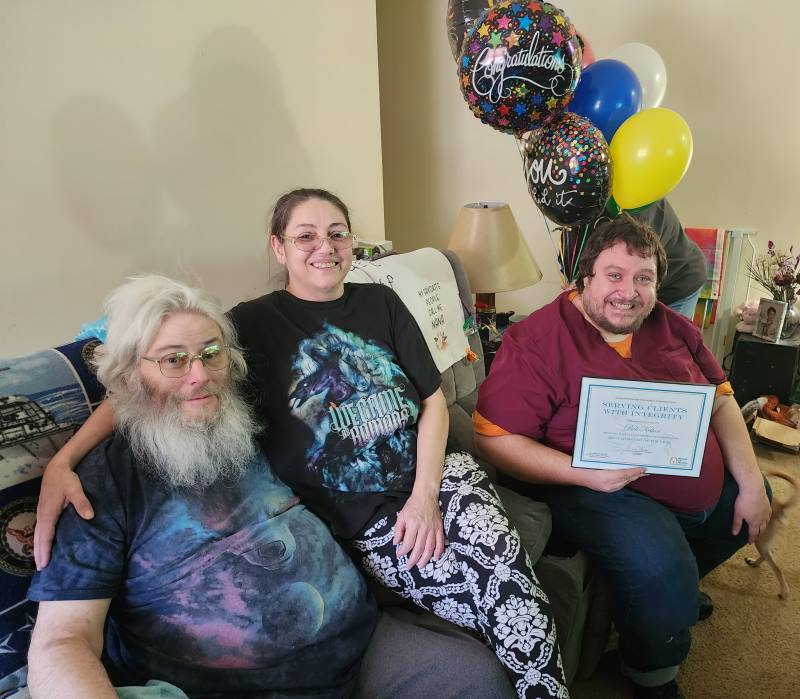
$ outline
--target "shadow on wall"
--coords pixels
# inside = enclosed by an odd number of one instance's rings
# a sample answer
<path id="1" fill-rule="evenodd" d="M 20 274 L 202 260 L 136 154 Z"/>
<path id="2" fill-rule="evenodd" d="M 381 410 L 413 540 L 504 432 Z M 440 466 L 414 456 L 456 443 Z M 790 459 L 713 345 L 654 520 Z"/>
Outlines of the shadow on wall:
<path id="1" fill-rule="evenodd" d="M 155 239 L 163 205 L 162 185 L 159 181 L 157 165 L 143 136 L 121 107 L 100 96 L 85 95 L 76 97 L 67 102 L 54 120 L 52 135 L 55 166 L 70 210 L 75 220 L 86 233 L 89 246 L 105 251 L 133 256 L 131 261 L 144 262 L 143 256 L 150 250 Z"/>
<path id="2" fill-rule="evenodd" d="M 199 42 L 184 91 L 162 106 L 147 133 L 122 108 L 99 95 L 73 97 L 56 117 L 52 133 L 56 169 L 71 211 L 92 245 L 124 259 L 130 272 L 159 271 L 207 284 L 213 292 L 235 294 L 225 302 L 264 293 L 275 270 L 266 269 L 265 217 L 272 200 L 286 188 L 287 176 L 294 182 L 307 180 L 312 166 L 293 126 L 272 53 L 255 34 L 240 27 L 224 27 Z"/>

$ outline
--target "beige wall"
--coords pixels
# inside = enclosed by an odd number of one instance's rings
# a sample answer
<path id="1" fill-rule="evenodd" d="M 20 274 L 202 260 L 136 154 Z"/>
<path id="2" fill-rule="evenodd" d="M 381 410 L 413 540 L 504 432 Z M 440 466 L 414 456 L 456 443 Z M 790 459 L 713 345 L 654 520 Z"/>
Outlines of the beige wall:
<path id="1" fill-rule="evenodd" d="M 0 0 L 0 232 L 2 263 L 0 285 L 0 357 L 17 354 L 69 340 L 81 324 L 99 317 L 102 297 L 128 274 L 158 270 L 202 283 L 227 304 L 265 292 L 268 283 L 264 223 L 267 207 L 280 192 L 295 186 L 325 186 L 338 192 L 353 208 L 355 230 L 371 238 L 384 237 L 375 0 L 305 0 L 301 4 L 275 0 Z"/>
<path id="2" fill-rule="evenodd" d="M 758 228 L 757 244 L 765 248 L 768 237 L 786 246 L 800 241 L 795 212 L 799 181 L 796 164 L 800 155 L 800 129 L 797 125 L 800 102 L 796 65 L 796 28 L 800 22 L 800 5 L 777 0 L 755 3 L 738 0 L 638 0 L 566 0 L 559 4 L 591 42 L 599 59 L 624 43 L 637 41 L 652 45 L 663 57 L 669 75 L 664 105 L 684 115 L 694 134 L 694 157 L 686 177 L 669 197 L 686 225 Z M 535 287 L 498 296 L 498 307 L 527 312 L 553 299 L 559 288 L 555 255 L 538 211 L 527 192 L 514 139 L 478 122 L 469 112 L 461 96 L 445 30 L 446 0 L 377 0 L 386 223 L 386 234 L 403 250 L 425 245 L 444 246 L 461 204 L 484 200 L 508 200 L 546 279 Z"/>
<path id="3" fill-rule="evenodd" d="M 274 0 L 108 0 L 0 0 L 0 235 L 3 263 L 0 284 L 0 355 L 19 353 L 70 339 L 80 324 L 98 317 L 102 296 L 128 274 L 155 269 L 206 284 L 228 305 L 269 289 L 263 220 L 270 202 L 282 191 L 299 185 L 328 186 L 350 203 L 359 235 L 380 239 L 385 233 L 401 249 L 445 244 L 461 204 L 479 200 L 508 200 L 546 277 L 538 286 L 499 296 L 499 306 L 526 312 L 550 300 L 559 289 L 555 257 L 540 215 L 528 196 L 514 139 L 484 126 L 468 112 L 461 96 L 445 32 L 445 0 L 376 0 L 363 0 L 310 0 L 295 4 Z M 683 114 L 694 132 L 695 154 L 689 172 L 670 198 L 686 224 L 751 227 L 788 248 L 796 228 L 791 214 L 800 144 L 792 30 L 800 21 L 800 6 L 775 0 L 755 5 L 743 1 L 571 0 L 564 9 L 602 57 L 622 43 L 638 40 L 656 47 L 667 63 L 669 82 L 665 104 Z"/>

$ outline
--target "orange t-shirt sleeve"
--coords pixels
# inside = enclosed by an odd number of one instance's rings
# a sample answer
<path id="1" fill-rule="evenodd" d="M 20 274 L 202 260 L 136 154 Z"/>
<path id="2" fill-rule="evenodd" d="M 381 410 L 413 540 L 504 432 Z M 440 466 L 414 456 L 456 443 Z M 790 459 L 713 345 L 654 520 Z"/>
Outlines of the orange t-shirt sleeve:
<path id="1" fill-rule="evenodd" d="M 725 395 L 731 395 L 735 394 L 729 381 L 725 381 L 722 383 L 717 385 L 716 390 L 716 396 Z"/>
<path id="2" fill-rule="evenodd" d="M 499 426 L 494 424 L 484 417 L 476 410 L 472 415 L 472 420 L 473 428 L 475 432 L 484 436 L 501 436 L 510 435 L 511 433 Z"/>

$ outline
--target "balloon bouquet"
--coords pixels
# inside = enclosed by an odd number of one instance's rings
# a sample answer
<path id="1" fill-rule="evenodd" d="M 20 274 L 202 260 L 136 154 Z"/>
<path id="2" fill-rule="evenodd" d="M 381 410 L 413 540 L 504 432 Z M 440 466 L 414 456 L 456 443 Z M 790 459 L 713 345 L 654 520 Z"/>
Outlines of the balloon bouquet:
<path id="1" fill-rule="evenodd" d="M 561 239 L 556 249 L 565 285 L 574 281 L 582 248 L 596 220 L 603 215 L 617 216 L 621 211 L 634 212 L 647 207 L 671 191 L 684 176 L 692 155 L 692 135 L 684 119 L 672 110 L 659 107 L 665 93 L 667 79 L 665 65 L 657 52 L 645 44 L 631 43 L 618 48 L 608 59 L 596 60 L 586 37 L 577 31 L 563 11 L 546 2 L 526 2 L 486 0 L 449 0 L 447 14 L 448 39 L 458 66 L 461 91 L 473 115 L 492 128 L 516 136 L 530 195 L 546 219 L 557 224 Z"/>

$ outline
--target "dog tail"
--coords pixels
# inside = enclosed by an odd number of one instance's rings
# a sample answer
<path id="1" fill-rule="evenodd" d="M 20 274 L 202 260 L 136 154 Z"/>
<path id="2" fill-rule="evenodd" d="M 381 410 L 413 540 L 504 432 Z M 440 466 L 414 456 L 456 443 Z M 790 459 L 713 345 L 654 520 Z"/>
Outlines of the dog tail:
<path id="1" fill-rule="evenodd" d="M 791 493 L 788 499 L 784 501 L 777 500 L 773 494 L 773 500 L 784 510 L 788 509 L 796 504 L 800 495 L 799 487 L 800 483 L 796 477 L 784 471 L 772 470 L 765 473 L 769 477 L 778 478 L 783 480 L 791 485 L 792 487 Z"/>

